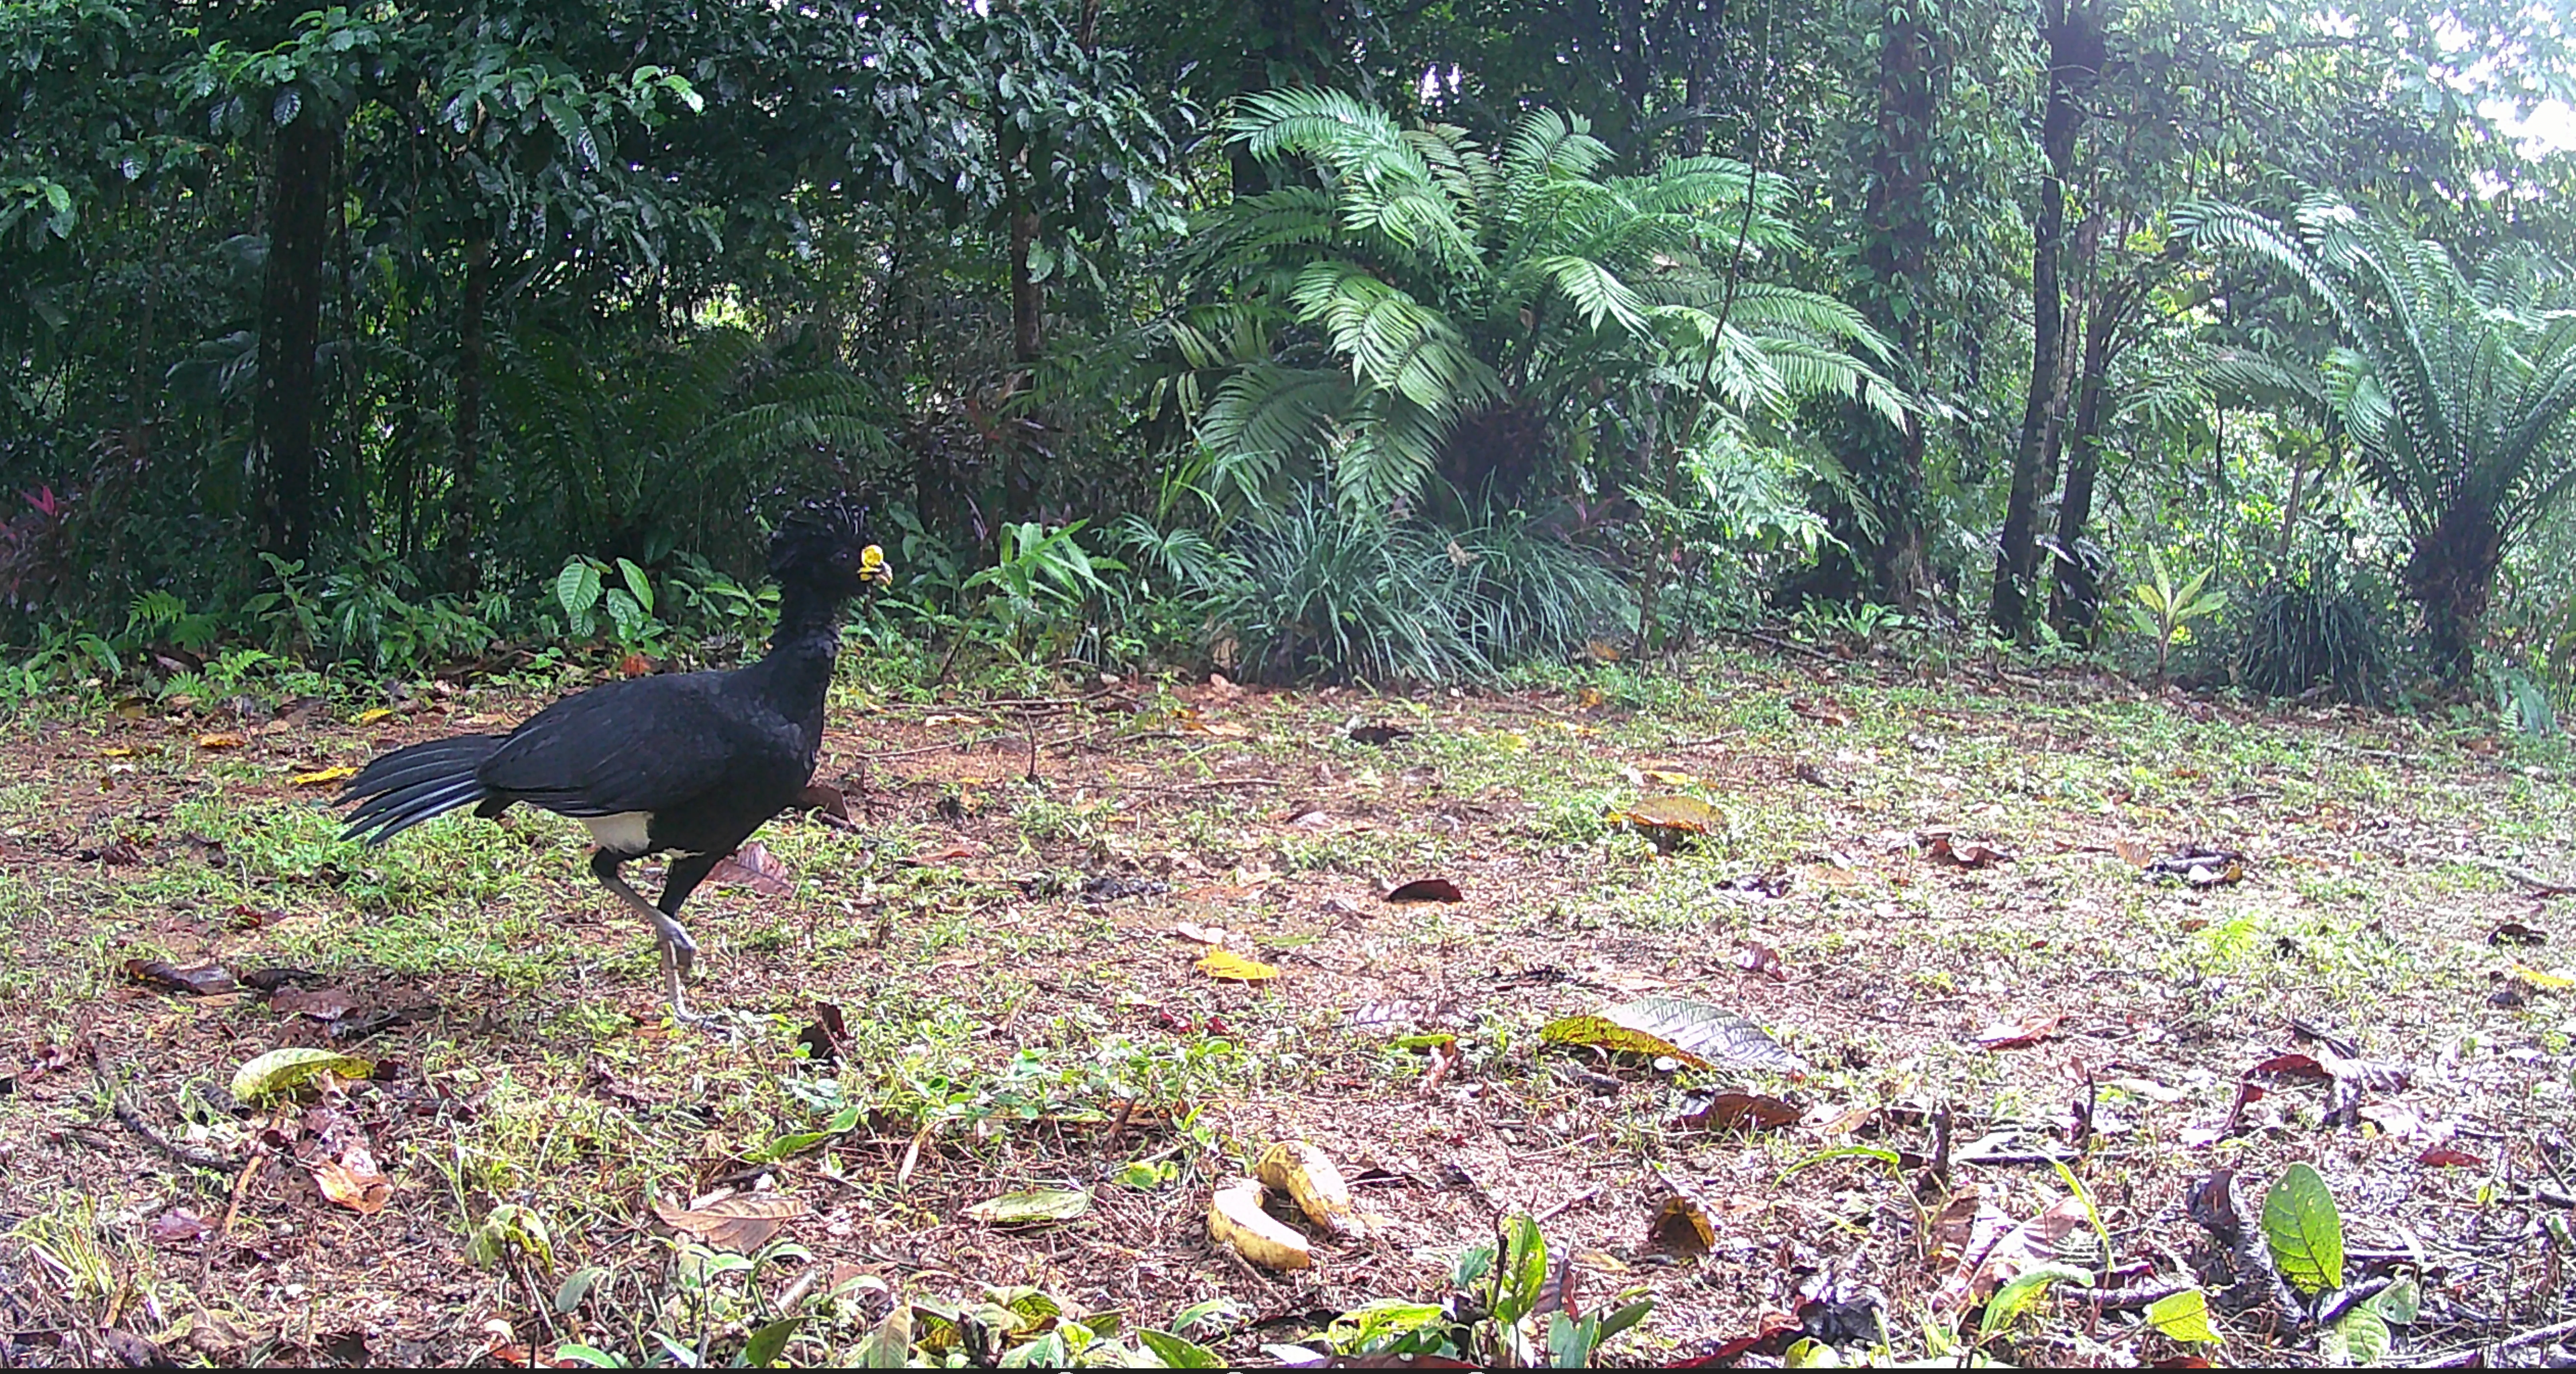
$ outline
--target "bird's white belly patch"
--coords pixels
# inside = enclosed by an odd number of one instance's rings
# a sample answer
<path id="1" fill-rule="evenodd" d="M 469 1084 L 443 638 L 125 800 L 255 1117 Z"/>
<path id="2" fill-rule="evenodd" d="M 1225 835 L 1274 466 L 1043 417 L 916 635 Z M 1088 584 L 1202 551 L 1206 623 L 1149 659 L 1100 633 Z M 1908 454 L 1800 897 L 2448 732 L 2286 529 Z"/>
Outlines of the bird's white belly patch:
<path id="1" fill-rule="evenodd" d="M 649 832 L 651 812 L 632 811 L 581 819 L 600 848 L 619 854 L 640 855 L 650 848 Z"/>

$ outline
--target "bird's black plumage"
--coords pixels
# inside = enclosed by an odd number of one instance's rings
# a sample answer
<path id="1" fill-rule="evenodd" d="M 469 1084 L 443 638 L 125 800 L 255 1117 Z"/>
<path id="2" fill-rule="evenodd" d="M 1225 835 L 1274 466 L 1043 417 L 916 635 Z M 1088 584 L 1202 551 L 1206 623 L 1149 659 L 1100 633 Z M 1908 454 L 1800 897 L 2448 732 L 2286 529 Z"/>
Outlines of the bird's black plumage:
<path id="1" fill-rule="evenodd" d="M 863 508 L 841 503 L 808 504 L 783 523 L 772 543 L 769 567 L 781 586 L 780 623 L 764 658 L 737 670 L 653 676 L 611 682 L 553 703 L 505 736 L 465 734 L 383 754 L 348 782 L 341 800 L 356 803 L 346 833 L 375 845 L 440 814 L 470 806 L 489 818 L 520 802 L 585 821 L 599 845 L 591 866 L 603 884 L 656 925 L 676 1014 L 686 1016 L 679 987 L 696 949 L 675 918 L 680 906 L 717 863 L 795 799 L 808 784 L 819 752 L 826 694 L 838 649 L 842 606 L 869 583 L 886 580 L 882 554 L 871 541 Z M 659 902 L 648 905 L 618 874 L 621 862 L 658 851 L 674 854 Z"/>

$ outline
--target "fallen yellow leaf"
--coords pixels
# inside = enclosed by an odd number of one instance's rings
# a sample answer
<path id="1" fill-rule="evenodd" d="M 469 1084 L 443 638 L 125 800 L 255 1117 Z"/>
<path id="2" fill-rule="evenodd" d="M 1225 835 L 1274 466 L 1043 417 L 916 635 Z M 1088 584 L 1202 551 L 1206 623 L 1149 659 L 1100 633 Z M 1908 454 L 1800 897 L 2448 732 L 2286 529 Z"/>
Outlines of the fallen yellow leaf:
<path id="1" fill-rule="evenodd" d="M 2541 970 L 2517 963 L 2510 972 L 2512 977 L 2535 989 L 2549 991 L 2563 991 L 2576 987 L 2576 976 Z"/>
<path id="2" fill-rule="evenodd" d="M 200 736 L 196 742 L 198 748 L 208 750 L 239 748 L 247 742 L 245 738 L 239 734 L 217 733 Z"/>
<path id="3" fill-rule="evenodd" d="M 356 725 L 368 725 L 390 718 L 394 713 L 390 708 L 374 708 L 362 712 L 353 718 Z"/>
<path id="4" fill-rule="evenodd" d="M 1218 948 L 1212 948 L 1197 961 L 1196 968 L 1203 973 L 1220 980 L 1254 983 L 1265 982 L 1279 977 L 1280 970 L 1274 966 Z"/>
<path id="5" fill-rule="evenodd" d="M 328 767 L 315 771 L 294 775 L 291 780 L 292 785 L 303 787 L 323 786 L 355 776 L 359 770 L 354 767 L 343 765 Z"/>

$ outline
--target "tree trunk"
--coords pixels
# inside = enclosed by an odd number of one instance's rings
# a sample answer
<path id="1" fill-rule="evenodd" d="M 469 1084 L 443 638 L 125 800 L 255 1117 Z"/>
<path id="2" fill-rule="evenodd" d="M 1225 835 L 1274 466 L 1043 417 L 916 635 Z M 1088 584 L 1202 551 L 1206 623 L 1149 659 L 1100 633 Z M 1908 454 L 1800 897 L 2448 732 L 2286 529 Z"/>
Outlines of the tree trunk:
<path id="1" fill-rule="evenodd" d="M 472 554 L 479 466 L 486 355 L 485 328 L 488 293 L 493 267 L 491 241 L 478 235 L 470 244 L 459 319 L 459 348 L 455 426 L 456 451 L 449 495 L 444 544 L 450 590 L 469 595 L 478 583 L 478 565 Z"/>
<path id="2" fill-rule="evenodd" d="M 2072 416 L 2065 428 L 2066 478 L 2058 515 L 2049 617 L 2063 638 L 2079 645 L 2091 645 L 2100 623 L 2097 567 L 2083 557 L 2080 547 L 2088 528 L 2100 467 L 2099 435 L 2102 403 L 2107 389 L 2107 369 L 2115 351 L 2113 343 L 2131 296 L 2126 287 L 2096 288 L 2086 326 Z"/>
<path id="3" fill-rule="evenodd" d="M 2446 683 L 2464 683 L 2474 668 L 2495 574 L 2501 562 L 2504 534 L 2494 512 L 2465 504 L 2446 512 L 2431 530 L 2416 536 L 2405 575 L 2409 593 L 2421 610 L 2433 668 Z"/>
<path id="4" fill-rule="evenodd" d="M 1900 374 L 1921 375 L 1928 343 L 1921 310 L 1935 238 L 1928 195 L 1936 114 L 1935 71 L 1946 56 L 1920 5 L 1892 2 L 1882 20 L 1874 143 L 1861 218 L 1862 260 L 1868 279 L 1860 302 L 1871 321 L 1894 345 Z M 1845 464 L 1876 520 L 1873 532 L 1854 509 L 1835 511 L 1835 534 L 1859 556 L 1851 573 L 1866 576 L 1876 594 L 1912 610 L 1936 597 L 1937 581 L 1928 556 L 1928 508 L 1923 471 L 1925 440 L 1919 423 L 1896 427 L 1857 402 L 1846 410 Z M 1819 581 L 1819 590 L 1845 594 L 1830 570 Z"/>
<path id="5" fill-rule="evenodd" d="M 1020 364 L 1035 363 L 1043 354 L 1044 285 L 1032 277 L 1030 255 L 1041 225 L 1036 211 L 1020 207 L 1011 212 L 1008 224 L 1014 357 Z"/>
<path id="6" fill-rule="evenodd" d="M 2032 365 L 1990 602 L 1990 620 L 1998 637 L 2021 640 L 2030 629 L 2029 600 L 2036 568 L 2036 516 L 2043 483 L 2050 407 L 2057 394 L 2065 312 L 2060 276 L 2065 229 L 2065 187 L 2083 114 L 2077 99 L 2077 84 L 2099 68 L 2099 36 L 2089 38 L 2093 60 L 2083 61 L 2091 19 L 2088 0 L 2051 0 L 2045 28 L 2050 54 L 2048 93 L 2042 131 L 2042 149 L 2047 166 L 2034 233 L 2032 307 L 2034 334 Z"/>
<path id="7" fill-rule="evenodd" d="M 290 561 L 310 556 L 317 522 L 318 466 L 314 434 L 319 402 L 317 363 L 330 181 L 337 129 L 310 100 L 297 117 L 277 132 L 260 324 L 254 422 L 258 458 L 261 537 L 265 549 Z"/>

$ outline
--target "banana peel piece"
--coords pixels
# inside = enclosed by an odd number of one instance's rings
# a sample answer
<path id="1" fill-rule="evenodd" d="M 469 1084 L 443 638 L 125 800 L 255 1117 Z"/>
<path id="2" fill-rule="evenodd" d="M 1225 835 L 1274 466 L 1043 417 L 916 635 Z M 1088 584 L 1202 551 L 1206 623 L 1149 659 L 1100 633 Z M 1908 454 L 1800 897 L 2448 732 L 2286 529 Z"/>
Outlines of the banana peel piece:
<path id="1" fill-rule="evenodd" d="M 1278 1271 L 1311 1268 L 1315 1262 L 1306 1238 L 1262 1210 L 1263 1190 L 1260 1180 L 1240 1177 L 1220 1185 L 1213 1194 L 1209 1215 L 1209 1228 L 1212 1239 L 1259 1265 Z"/>
<path id="2" fill-rule="evenodd" d="M 1274 1143 L 1256 1162 L 1255 1171 L 1260 1183 L 1287 1193 L 1306 1216 L 1329 1231 L 1338 1241 L 1355 1242 L 1365 1238 L 1366 1226 L 1357 1211 L 1353 1195 L 1331 1158 L 1318 1147 L 1302 1140 Z"/>

